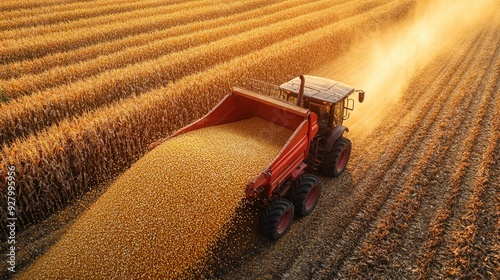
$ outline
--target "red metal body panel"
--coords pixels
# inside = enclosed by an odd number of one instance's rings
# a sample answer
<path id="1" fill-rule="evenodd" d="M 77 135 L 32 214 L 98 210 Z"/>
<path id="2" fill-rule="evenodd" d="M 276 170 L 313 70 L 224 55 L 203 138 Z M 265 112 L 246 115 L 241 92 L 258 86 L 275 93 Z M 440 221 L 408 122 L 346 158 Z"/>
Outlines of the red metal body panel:
<path id="1" fill-rule="evenodd" d="M 245 119 L 255 116 L 295 131 L 290 138 L 269 166 L 258 175 L 248 186 L 246 191 L 248 196 L 253 196 L 257 194 L 257 189 L 265 190 L 266 197 L 269 198 L 275 189 L 288 179 L 294 179 L 302 173 L 306 166 L 303 162 L 308 156 L 310 141 L 318 131 L 317 116 L 308 110 L 287 102 L 257 93 L 249 90 L 238 88 L 233 88 L 232 94 L 226 96 L 218 105 L 202 118 L 195 122 L 181 129 L 172 135 L 172 137 L 194 130 L 205 127 L 227 123 Z"/>

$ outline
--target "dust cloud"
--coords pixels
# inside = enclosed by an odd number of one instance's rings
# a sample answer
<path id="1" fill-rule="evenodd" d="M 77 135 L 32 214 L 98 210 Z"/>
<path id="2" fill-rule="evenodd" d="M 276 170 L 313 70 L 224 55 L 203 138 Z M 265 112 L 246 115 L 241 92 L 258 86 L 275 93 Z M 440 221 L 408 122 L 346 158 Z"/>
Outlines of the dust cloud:
<path id="1" fill-rule="evenodd" d="M 351 137 L 357 137 L 368 134 L 384 117 L 388 110 L 397 110 L 397 105 L 411 79 L 424 67 L 440 54 L 446 51 L 452 53 L 455 45 L 460 44 L 462 39 L 473 31 L 487 23 L 494 10 L 492 6 L 500 4 L 495 0 L 428 0 L 417 5 L 415 13 L 411 14 L 400 24 L 376 34 L 371 35 L 367 39 L 353 45 L 345 55 L 331 60 L 311 73 L 341 81 L 366 91 L 366 97 L 364 103 L 360 104 L 356 102 L 354 111 L 346 123 L 351 129 Z"/>

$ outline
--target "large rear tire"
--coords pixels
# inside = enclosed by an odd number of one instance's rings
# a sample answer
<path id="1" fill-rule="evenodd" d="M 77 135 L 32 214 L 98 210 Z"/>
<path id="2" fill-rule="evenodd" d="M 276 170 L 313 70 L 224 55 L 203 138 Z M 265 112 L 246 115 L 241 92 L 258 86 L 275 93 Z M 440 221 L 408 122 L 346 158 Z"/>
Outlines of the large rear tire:
<path id="1" fill-rule="evenodd" d="M 337 177 L 341 175 L 344 171 L 346 167 L 350 157 L 352 145 L 350 140 L 341 136 L 334 144 L 330 152 L 326 153 L 325 157 L 321 163 L 319 168 L 322 173 L 326 176 L 331 177 Z"/>
<path id="2" fill-rule="evenodd" d="M 309 215 L 313 211 L 317 204 L 319 200 L 321 191 L 321 184 L 320 180 L 317 176 L 310 174 L 303 174 L 293 182 L 293 185 L 289 193 L 290 201 L 293 203 L 296 217 L 303 217 Z"/>
<path id="3" fill-rule="evenodd" d="M 260 220 L 260 230 L 263 235 L 268 238 L 272 240 L 276 240 L 283 236 L 290 227 L 293 219 L 294 213 L 294 207 L 292 203 L 288 200 L 284 198 L 278 198 L 270 203 L 263 211 Z"/>

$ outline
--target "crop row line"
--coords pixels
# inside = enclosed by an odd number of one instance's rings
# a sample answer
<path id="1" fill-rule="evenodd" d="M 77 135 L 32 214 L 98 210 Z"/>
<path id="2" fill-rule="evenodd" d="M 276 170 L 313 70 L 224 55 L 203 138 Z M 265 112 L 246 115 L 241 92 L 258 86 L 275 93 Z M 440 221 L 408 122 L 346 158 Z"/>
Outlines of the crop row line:
<path id="1" fill-rule="evenodd" d="M 474 83 L 476 75 L 468 75 L 466 79 L 456 83 L 451 80 L 451 87 L 456 89 L 442 91 L 445 92 L 459 92 L 452 96 L 451 104 L 444 109 L 446 113 L 437 126 L 441 128 L 435 132 L 430 143 L 426 144 L 427 148 L 407 180 L 401 191 L 392 204 L 389 211 L 385 217 L 381 218 L 376 227 L 375 231 L 370 234 L 362 245 L 357 253 L 359 257 L 356 264 L 351 268 L 351 272 L 357 273 L 367 268 L 372 264 L 382 263 L 387 260 L 395 249 L 399 244 L 401 234 L 407 229 L 409 221 L 412 219 L 420 205 L 423 196 L 429 185 L 428 179 L 435 173 L 440 162 L 448 151 L 450 146 L 449 142 L 457 132 L 457 128 L 461 125 L 464 115 L 459 113 L 462 106 L 466 108 L 472 105 L 472 95 L 465 88 Z M 479 66 L 490 57 L 481 54 L 486 51 L 483 49 L 479 58 L 473 62 L 472 70 Z M 481 78 L 487 69 L 482 69 Z M 460 87 L 456 86 L 461 83 Z"/>
<path id="2" fill-rule="evenodd" d="M 25 95 L 29 95 L 33 92 L 40 91 L 60 85 L 65 84 L 86 78 L 108 70 L 118 68 L 163 56 L 168 54 L 204 44 L 206 44 L 256 28 L 271 24 L 326 8 L 332 4 L 321 2 L 319 4 L 299 5 L 288 10 L 275 11 L 273 14 L 265 14 L 261 17 L 256 18 L 255 17 L 241 21 L 234 21 L 230 24 L 206 30 L 188 33 L 152 41 L 147 44 L 132 47 L 107 55 L 101 55 L 96 58 L 72 64 L 62 67 L 55 67 L 39 74 L 27 75 L 5 81 L 0 81 L 0 88 L 7 92 L 10 98 L 15 98 Z M 279 12 L 280 16 L 276 16 Z"/>
<path id="3" fill-rule="evenodd" d="M 124 19 L 123 22 L 100 25 L 94 28 L 90 28 L 81 30 L 72 30 L 53 33 L 48 36 L 44 36 L 14 39 L 0 41 L 0 63 L 4 64 L 16 61 L 41 57 L 52 53 L 70 50 L 81 47 L 125 37 L 153 30 L 171 27 L 177 25 L 229 15 L 241 11 L 245 11 L 269 1 L 259 0 L 253 0 L 249 2 L 245 1 L 233 2 L 229 4 L 209 5 L 198 7 L 200 3 L 189 2 L 185 4 L 181 4 L 167 7 L 170 15 L 167 17 L 163 14 L 140 18 L 136 18 L 128 20 Z M 202 0 L 209 4 L 211 0 Z"/>
<path id="4" fill-rule="evenodd" d="M 436 76 L 426 75 L 420 75 L 419 79 L 411 80 L 406 88 L 419 88 L 419 85 L 426 84 L 434 84 L 440 82 L 441 78 L 449 67 L 457 67 L 457 61 L 453 61 L 441 55 L 435 59 L 436 62 L 425 67 L 420 73 L 434 72 Z M 367 174 L 368 169 L 372 168 L 371 164 L 380 160 L 380 153 L 370 153 L 368 154 L 354 154 L 350 156 L 352 160 L 359 163 L 349 169 L 355 178 L 364 178 L 371 175 Z M 394 139 L 388 138 L 384 138 L 377 141 L 373 141 L 374 138 L 378 137 L 380 132 L 376 129 L 372 129 L 370 133 L 357 136 L 357 141 L 359 146 L 364 147 L 371 151 L 379 151 L 384 150 L 387 146 L 392 145 Z M 421 100 L 422 92 L 419 92 L 418 95 L 412 95 L 405 98 L 405 107 L 410 109 L 405 110 L 399 109 L 398 112 L 398 121 L 393 123 L 385 122 L 384 125 L 384 130 L 388 131 L 401 126 L 402 124 L 399 119 L 406 119 L 413 109 Z"/>
<path id="5" fill-rule="evenodd" d="M 495 208 L 497 220 L 493 234 L 493 245 L 492 249 L 493 253 L 491 257 L 492 262 L 497 269 L 500 268 L 500 185 L 497 179 L 495 187 L 495 193 L 497 194 L 495 198 Z M 497 159 L 500 158 L 500 154 L 498 150 L 500 150 L 500 144 L 497 148 Z M 497 117 L 494 119 L 497 123 L 500 123 L 500 119 L 497 113 Z M 498 173 L 495 178 L 499 178 Z M 498 85 L 497 90 L 500 88 Z"/>
<path id="6" fill-rule="evenodd" d="M 463 276 L 470 266 L 470 254 L 472 251 L 472 244 L 476 235 L 478 225 L 476 223 L 480 210 L 483 205 L 482 197 L 488 185 L 489 171 L 489 167 L 493 164 L 494 160 L 493 156 L 496 148 L 499 142 L 499 137 L 500 131 L 499 124 L 493 120 L 489 139 L 487 140 L 488 146 L 484 152 L 477 173 L 474 177 L 474 184 L 472 189 L 472 193 L 465 206 L 465 213 L 460 219 L 460 226 L 458 231 L 450 233 L 454 241 L 447 249 L 453 254 L 454 259 L 448 261 L 446 266 L 448 275 L 452 277 L 456 276 L 460 277 Z M 486 91 L 488 95 L 493 95 L 499 75 L 499 71 L 493 71 L 500 68 L 500 59 L 497 59 L 496 64 L 489 69 L 494 76 L 491 80 Z M 488 110 L 489 112 L 494 111 L 498 121 L 498 111 L 496 106 L 492 106 L 494 110 Z M 491 41 L 497 46 L 496 39 Z M 489 60 L 492 57 L 488 56 Z"/>
<path id="7" fill-rule="evenodd" d="M 303 15 L 261 27 L 239 34 L 226 37 L 208 44 L 169 54 L 150 61 L 103 73 L 95 77 L 29 96 L 4 105 L 0 118 L 3 125 L 0 129 L 0 142 L 8 143 L 17 137 L 24 136 L 54 124 L 65 118 L 77 116 L 82 113 L 130 96 L 143 93 L 149 90 L 166 85 L 171 82 L 184 76 L 203 70 L 230 59 L 252 52 L 294 36 L 295 32 L 302 33 L 331 24 L 331 18 L 343 15 L 353 15 L 364 11 L 365 5 L 361 4 L 361 9 L 349 2 L 341 5 Z M 387 0 L 373 0 L 372 3 L 380 4 Z M 366 2 L 363 0 L 356 0 L 357 4 Z"/>
<path id="8" fill-rule="evenodd" d="M 9 0 L 0 2 L 0 11 L 7 12 L 12 10 L 27 9 L 37 9 L 41 10 L 54 7 L 54 6 L 77 5 L 82 5 L 87 4 L 92 0 L 81 0 L 83 1 L 75 0 L 26 0 L 16 1 Z"/>
<path id="9" fill-rule="evenodd" d="M 416 151 L 416 147 L 421 141 L 425 135 L 424 131 L 428 129 L 447 101 L 449 97 L 448 95 L 439 95 L 436 99 L 432 94 L 432 89 L 411 86 L 407 89 L 412 92 L 407 95 L 420 100 L 415 109 L 401 121 L 403 129 L 399 130 L 398 135 L 390 138 L 398 141 L 391 141 L 391 147 L 390 152 L 379 156 L 376 167 L 376 174 L 364 177 L 364 181 L 357 183 L 361 187 L 365 187 L 357 192 L 361 197 L 355 200 L 355 206 L 350 216 L 354 216 L 348 225 L 337 244 L 337 249 L 332 251 L 325 262 L 321 274 L 338 273 L 343 263 L 347 261 L 346 257 L 354 250 L 351 244 L 357 244 L 368 228 L 369 223 L 373 220 L 392 190 L 388 187 L 376 188 L 392 181 L 402 173 L 405 165 L 411 160 L 411 153 L 401 153 L 405 148 L 409 151 Z M 468 69 L 470 61 L 456 58 L 450 63 L 452 67 L 447 67 L 445 71 L 438 71 L 431 73 L 438 77 L 434 88 L 442 88 L 455 75 L 460 75 Z M 480 43 L 471 41 L 467 50 L 474 50 L 480 47 Z M 441 63 L 431 70 L 444 69 Z M 418 133 L 419 129 L 423 132 Z M 415 140 L 408 143 L 411 139 Z M 413 121 L 420 120 L 420 122 Z"/>
<path id="10" fill-rule="evenodd" d="M 481 130 L 487 110 L 489 104 L 493 94 L 493 90 L 491 90 L 491 81 L 485 93 L 482 97 L 480 108 L 477 116 L 467 138 L 463 144 L 464 149 L 459 160 L 459 164 L 449 179 L 450 190 L 443 204 L 437 209 L 434 217 L 430 223 L 428 228 L 429 236 L 424 245 L 419 252 L 416 271 L 418 275 L 418 279 L 427 279 L 429 271 L 430 265 L 436 253 L 437 248 L 442 241 L 445 230 L 445 223 L 450 217 L 452 212 L 452 208 L 456 203 L 456 199 L 459 192 L 463 177 L 468 167 L 471 153 L 475 145 Z"/>
<path id="11" fill-rule="evenodd" d="M 32 10 L 22 9 L 13 11 L 9 13 L 2 13 L 3 17 L 0 21 L 0 30 L 10 30 L 24 28 L 39 28 L 40 25 L 51 25 L 60 22 L 77 22 L 83 19 L 93 18 L 108 15 L 127 12 L 136 9 L 142 9 L 159 5 L 170 5 L 180 2 L 180 0 L 156 0 L 154 1 L 144 0 L 122 3 L 118 3 L 107 0 L 101 1 L 93 1 L 93 5 L 90 6 L 86 3 L 77 2 L 78 5 L 64 5 L 71 6 L 64 9 L 51 9 L 46 13 L 40 9 Z"/>
<path id="12" fill-rule="evenodd" d="M 69 34 L 84 33 L 90 28 L 95 29 L 103 26 L 131 24 L 142 18 L 149 18 L 153 19 L 160 15 L 170 14 L 180 10 L 187 9 L 208 7 L 214 5 L 214 0 L 196 0 L 169 5 L 164 5 L 158 0 L 153 1 L 159 1 L 152 5 L 145 5 L 145 7 L 137 7 L 131 10 L 116 14 L 105 14 L 101 16 L 81 19 L 74 21 L 63 21 L 48 25 L 42 25 L 24 28 L 18 28 L 10 30 L 5 30 L 0 33 L 0 40 L 15 40 L 21 38 L 34 40 L 56 34 Z"/>
<path id="13" fill-rule="evenodd" d="M 12 78 L 18 78 L 24 75 L 35 74 L 46 71 L 53 67 L 64 66 L 92 59 L 96 57 L 109 55 L 113 53 L 123 51 L 129 48 L 137 47 L 149 44 L 153 42 L 184 34 L 188 34 L 216 28 L 238 22 L 260 17 L 266 15 L 279 11 L 286 10 L 292 7 L 316 1 L 298 0 L 293 1 L 279 2 L 275 4 L 269 3 L 263 3 L 260 5 L 255 5 L 252 10 L 248 5 L 249 10 L 236 12 L 231 15 L 187 23 L 183 25 L 175 26 L 150 32 L 133 35 L 118 39 L 67 51 L 54 53 L 38 58 L 14 62 L 9 64 L 0 65 L 0 78 L 6 80 Z M 13 92 L 21 90 L 13 88 Z M 9 93 L 13 98 L 16 94 Z M 11 91 L 7 88 L 6 91 Z"/>

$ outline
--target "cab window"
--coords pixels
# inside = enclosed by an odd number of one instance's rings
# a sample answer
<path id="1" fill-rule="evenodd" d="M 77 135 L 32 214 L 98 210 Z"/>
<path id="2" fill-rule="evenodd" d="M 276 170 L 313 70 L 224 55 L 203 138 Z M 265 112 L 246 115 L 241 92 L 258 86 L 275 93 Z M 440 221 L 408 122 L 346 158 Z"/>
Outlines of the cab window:
<path id="1" fill-rule="evenodd" d="M 309 102 L 309 109 L 313 112 L 317 114 L 318 118 L 318 125 L 321 127 L 327 127 L 328 125 L 330 115 L 331 105 L 327 105 L 311 102 Z"/>
<path id="2" fill-rule="evenodd" d="M 341 125 L 343 120 L 344 102 L 340 102 L 334 105 L 334 126 L 336 126 Z"/>

